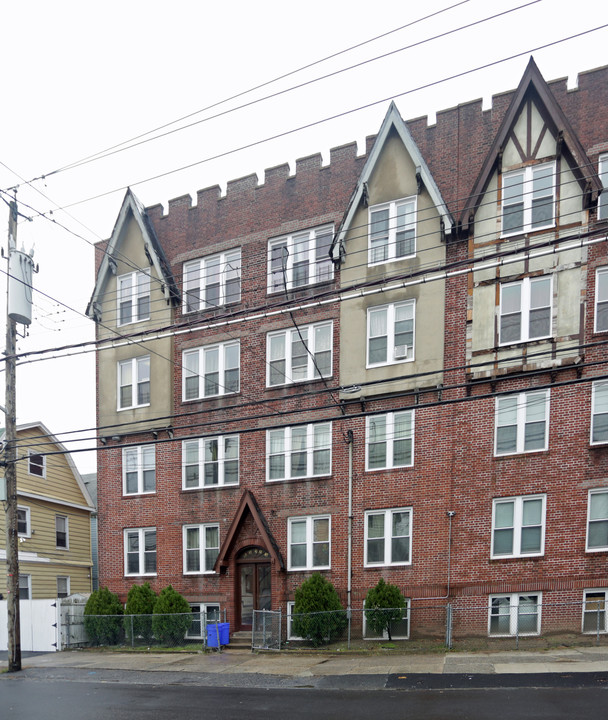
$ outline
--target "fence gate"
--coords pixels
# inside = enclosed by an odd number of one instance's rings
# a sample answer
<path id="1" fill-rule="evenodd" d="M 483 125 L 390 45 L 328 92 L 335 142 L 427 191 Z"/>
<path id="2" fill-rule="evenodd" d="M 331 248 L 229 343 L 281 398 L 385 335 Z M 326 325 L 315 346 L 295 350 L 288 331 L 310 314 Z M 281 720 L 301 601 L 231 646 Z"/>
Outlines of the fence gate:
<path id="1" fill-rule="evenodd" d="M 58 633 L 57 628 L 58 624 L 57 601 L 53 599 L 38 599 L 36 600 L 20 600 L 20 628 L 21 632 L 20 643 L 22 651 L 53 652 L 57 650 Z M 0 601 L 0 650 L 6 650 L 8 646 L 7 617 L 7 601 Z"/>
<path id="2" fill-rule="evenodd" d="M 252 640 L 252 649 L 256 649 L 281 650 L 281 630 L 282 618 L 281 611 L 259 610 L 253 610 Z"/>

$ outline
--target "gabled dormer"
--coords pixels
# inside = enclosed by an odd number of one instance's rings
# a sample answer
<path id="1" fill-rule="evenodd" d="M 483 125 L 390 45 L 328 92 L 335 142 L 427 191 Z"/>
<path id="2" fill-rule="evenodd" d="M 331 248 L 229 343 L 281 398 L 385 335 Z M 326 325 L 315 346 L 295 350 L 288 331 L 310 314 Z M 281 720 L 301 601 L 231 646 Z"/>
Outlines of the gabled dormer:
<path id="1" fill-rule="evenodd" d="M 506 238 L 578 224 L 584 221 L 583 211 L 587 210 L 597 198 L 602 186 L 596 171 L 589 160 L 569 121 L 555 99 L 532 57 L 531 58 L 480 171 L 461 216 L 462 229 L 465 234 L 474 232 L 481 242 L 491 240 L 490 233 Z"/>
<path id="2" fill-rule="evenodd" d="M 343 385 L 361 387 L 366 396 L 396 391 L 422 383 L 434 385 L 440 382 L 443 361 L 445 282 L 441 280 L 424 285 L 421 275 L 433 268 L 443 268 L 446 256 L 446 238 L 452 233 L 454 221 L 419 149 L 395 105 L 391 103 L 359 178 L 332 247 L 332 258 L 341 264 L 341 285 L 345 298 L 341 305 L 341 327 L 349 329 L 341 334 L 340 375 Z M 421 279 L 406 288 L 403 283 L 404 277 Z M 430 367 L 437 369 L 437 374 L 420 376 Z M 395 381 L 402 376 L 411 376 L 412 380 Z"/>
<path id="3" fill-rule="evenodd" d="M 151 294 L 160 294 L 167 305 L 179 304 L 179 292 L 169 264 L 145 209 L 132 191 L 128 188 L 111 236 L 104 249 L 98 271 L 94 290 L 86 312 L 89 317 L 106 325 L 127 325 L 152 318 L 153 310 L 151 303 Z"/>

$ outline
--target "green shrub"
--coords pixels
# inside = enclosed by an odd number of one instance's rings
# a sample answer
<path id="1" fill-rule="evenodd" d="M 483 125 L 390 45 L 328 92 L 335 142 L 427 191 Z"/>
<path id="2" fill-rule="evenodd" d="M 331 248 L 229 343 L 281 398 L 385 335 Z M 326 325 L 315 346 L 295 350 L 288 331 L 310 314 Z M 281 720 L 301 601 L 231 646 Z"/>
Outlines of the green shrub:
<path id="1" fill-rule="evenodd" d="M 149 642 L 152 638 L 153 634 L 152 627 L 152 615 L 154 611 L 154 607 L 157 597 L 155 593 L 148 582 L 141 585 L 133 585 L 129 591 L 125 611 L 125 615 L 137 615 L 142 617 L 129 617 L 125 618 L 125 630 L 128 636 L 132 641 L 138 638 L 142 638 L 145 642 Z"/>
<path id="2" fill-rule="evenodd" d="M 375 587 L 370 589 L 367 594 L 365 602 L 365 611 L 366 621 L 369 627 L 376 632 L 382 634 L 385 630 L 388 634 L 389 640 L 392 640 L 391 629 L 391 623 L 400 621 L 403 616 L 403 610 L 405 606 L 405 598 L 397 586 L 387 583 L 381 578 Z"/>
<path id="3" fill-rule="evenodd" d="M 295 602 L 292 617 L 292 634 L 309 640 L 316 646 L 329 641 L 340 634 L 347 624 L 346 614 L 334 586 L 319 573 L 315 573 L 295 591 Z"/>
<path id="4" fill-rule="evenodd" d="M 152 620 L 152 630 L 156 639 L 165 644 L 182 644 L 192 621 L 191 609 L 187 601 L 169 585 L 161 591 L 154 605 L 154 614 Z"/>
<path id="5" fill-rule="evenodd" d="M 122 640 L 123 634 L 122 620 L 123 608 L 117 595 L 113 593 L 106 587 L 93 592 L 87 601 L 84 612 L 84 624 L 85 630 L 91 642 L 98 645 L 116 645 Z"/>

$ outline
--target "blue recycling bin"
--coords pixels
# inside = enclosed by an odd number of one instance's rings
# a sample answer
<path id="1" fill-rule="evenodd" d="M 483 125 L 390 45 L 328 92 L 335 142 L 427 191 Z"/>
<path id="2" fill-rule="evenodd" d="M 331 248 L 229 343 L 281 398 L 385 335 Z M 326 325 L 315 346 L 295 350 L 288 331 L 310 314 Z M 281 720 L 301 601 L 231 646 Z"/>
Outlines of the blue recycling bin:
<path id="1" fill-rule="evenodd" d="M 229 645 L 229 623 L 209 623 L 207 626 L 207 647 L 218 647 L 222 645 Z"/>

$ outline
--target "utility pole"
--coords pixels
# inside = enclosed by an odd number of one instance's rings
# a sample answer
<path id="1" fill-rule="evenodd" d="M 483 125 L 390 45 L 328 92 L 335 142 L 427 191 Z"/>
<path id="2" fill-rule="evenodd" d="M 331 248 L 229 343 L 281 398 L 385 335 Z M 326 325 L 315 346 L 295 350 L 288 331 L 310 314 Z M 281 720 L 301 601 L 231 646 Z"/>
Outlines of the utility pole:
<path id="1" fill-rule="evenodd" d="M 17 219 L 18 217 L 17 204 L 14 199 L 10 204 L 8 239 L 7 313 L 6 322 L 5 372 L 6 382 L 5 456 L 6 502 L 6 521 L 7 535 L 6 550 L 7 572 L 7 591 L 8 671 L 12 672 L 21 670 L 20 613 L 19 590 L 18 533 L 16 458 L 16 322 L 10 315 L 11 255 L 16 249 Z"/>

